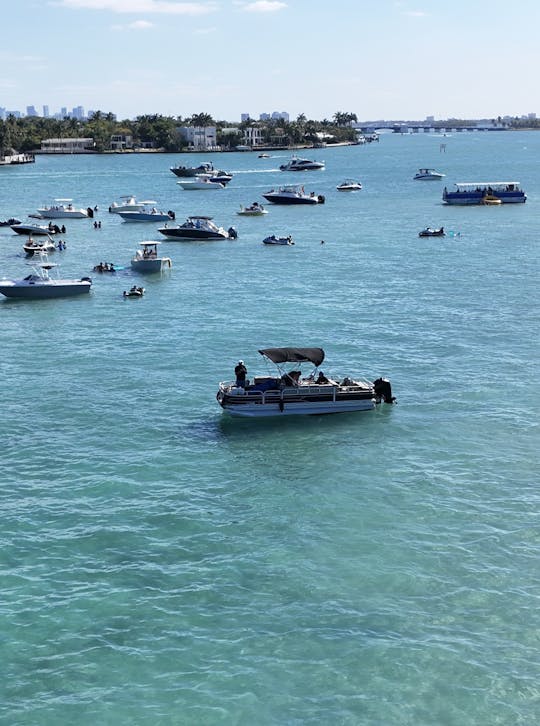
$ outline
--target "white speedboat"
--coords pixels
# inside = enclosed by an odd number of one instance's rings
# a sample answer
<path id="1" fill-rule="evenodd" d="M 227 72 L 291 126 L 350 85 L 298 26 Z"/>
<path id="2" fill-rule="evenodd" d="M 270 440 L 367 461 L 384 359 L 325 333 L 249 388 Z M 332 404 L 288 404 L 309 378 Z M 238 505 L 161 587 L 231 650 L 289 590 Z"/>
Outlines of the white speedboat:
<path id="1" fill-rule="evenodd" d="M 339 413 L 372 410 L 376 404 L 383 402 L 390 404 L 395 401 L 389 380 L 382 378 L 372 381 L 355 378 L 344 377 L 340 382 L 326 377 L 318 368 L 326 356 L 321 348 L 263 348 L 259 353 L 268 361 L 276 365 L 277 371 L 275 376 L 255 376 L 252 382 L 247 381 L 244 387 L 236 385 L 236 382 L 223 382 L 219 384 L 217 399 L 222 408 L 233 416 L 251 418 L 278 416 Z M 303 376 L 301 366 L 306 363 L 313 367 L 309 376 Z M 293 369 L 285 371 L 284 366 L 289 364 L 293 364 Z"/>
<path id="2" fill-rule="evenodd" d="M 57 266 L 47 261 L 45 255 L 41 255 L 41 262 L 34 266 L 33 272 L 21 280 L 0 280 L 0 293 L 7 297 L 23 299 L 45 299 L 76 296 L 89 293 L 92 283 L 90 277 L 85 277 L 78 279 L 62 279 L 58 277 L 52 277 L 51 273 Z"/>
<path id="3" fill-rule="evenodd" d="M 240 210 L 236 214 L 243 216 L 262 216 L 268 213 L 264 206 L 257 202 L 253 202 L 250 206 L 246 207 L 241 205 Z"/>
<path id="4" fill-rule="evenodd" d="M 18 234 L 28 236 L 49 236 L 55 234 L 60 233 L 61 229 L 57 225 L 50 223 L 48 225 L 30 224 L 20 223 L 18 224 L 11 225 L 11 229 Z"/>
<path id="5" fill-rule="evenodd" d="M 326 163 L 293 156 L 290 161 L 285 164 L 279 166 L 281 171 L 298 171 L 321 170 L 325 168 L 325 164 Z"/>
<path id="6" fill-rule="evenodd" d="M 191 179 L 187 179 L 177 182 L 184 190 L 215 190 L 224 189 L 226 185 L 225 183 L 219 181 L 215 181 L 213 177 L 204 176 L 197 176 Z"/>
<path id="7" fill-rule="evenodd" d="M 131 261 L 131 268 L 135 271 L 142 273 L 155 273 L 160 272 L 165 268 L 172 268 L 172 263 L 170 257 L 162 257 L 158 256 L 158 245 L 162 243 L 155 241 L 145 241 L 140 243 L 141 249 L 138 249 Z"/>
<path id="8" fill-rule="evenodd" d="M 153 202 L 145 201 L 137 202 L 135 196 L 131 195 L 126 195 L 121 197 L 119 202 L 113 202 L 109 207 L 109 212 L 112 213 L 128 212 L 133 211 L 140 211 L 153 204 Z"/>
<path id="9" fill-rule="evenodd" d="M 30 256 L 30 255 L 54 252 L 56 249 L 54 242 L 49 238 L 45 239 L 35 240 L 30 236 L 23 246 L 24 253 Z"/>
<path id="10" fill-rule="evenodd" d="M 295 244 L 291 236 L 283 237 L 277 237 L 273 234 L 263 239 L 263 244 L 267 245 L 290 246 Z"/>
<path id="11" fill-rule="evenodd" d="M 415 180 L 439 180 L 445 177 L 445 174 L 439 172 L 433 169 L 427 168 L 420 168 L 413 178 Z"/>
<path id="12" fill-rule="evenodd" d="M 353 180 L 348 179 L 344 181 L 335 188 L 339 191 L 357 191 L 362 189 L 362 184 Z"/>
<path id="13" fill-rule="evenodd" d="M 227 239 L 236 239 L 238 235 L 236 230 L 233 226 L 226 230 L 222 227 L 218 227 L 212 220 L 212 217 L 201 215 L 189 216 L 183 224 L 173 227 L 166 226 L 159 229 L 160 233 L 168 237 L 183 240 L 204 240 Z"/>
<path id="14" fill-rule="evenodd" d="M 326 201 L 324 195 L 317 195 L 313 192 L 306 194 L 303 186 L 288 185 L 268 192 L 262 195 L 268 202 L 285 205 L 298 204 L 311 205 L 322 204 Z"/>
<path id="15" fill-rule="evenodd" d="M 37 211 L 40 217 L 48 219 L 66 218 L 70 218 L 74 219 L 79 218 L 93 217 L 93 210 L 90 208 L 84 209 L 74 207 L 71 199 L 55 199 L 53 204 L 38 209 Z"/>
<path id="16" fill-rule="evenodd" d="M 175 216 L 174 212 L 170 210 L 166 212 L 161 211 L 154 207 L 147 207 L 147 206 L 142 209 L 138 210 L 122 212 L 118 213 L 125 222 L 160 222 L 174 220 Z"/>

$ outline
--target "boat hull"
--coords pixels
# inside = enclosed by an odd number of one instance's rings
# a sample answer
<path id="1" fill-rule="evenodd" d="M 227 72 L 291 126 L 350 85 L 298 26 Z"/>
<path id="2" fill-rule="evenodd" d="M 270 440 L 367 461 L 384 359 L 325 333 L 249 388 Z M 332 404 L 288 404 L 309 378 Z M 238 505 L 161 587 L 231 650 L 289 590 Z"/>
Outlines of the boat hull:
<path id="1" fill-rule="evenodd" d="M 267 195 L 262 195 L 266 200 L 274 204 L 289 205 L 314 205 L 320 203 L 316 197 L 300 197 L 281 195 L 273 195 L 269 194 Z"/>
<path id="2" fill-rule="evenodd" d="M 160 228 L 158 231 L 162 234 L 170 238 L 187 241 L 208 240 L 218 240 L 229 239 L 228 233 L 206 232 L 208 231 L 194 229 L 164 228 Z"/>
<path id="3" fill-rule="evenodd" d="M 220 403 L 223 409 L 232 416 L 246 418 L 261 418 L 282 416 L 319 415 L 354 412 L 373 410 L 375 406 L 375 400 L 370 398 L 356 400 L 326 401 L 289 401 L 285 399 L 282 406 L 279 401 L 263 403 L 248 402 L 244 404 L 226 402 Z"/>
<path id="4" fill-rule="evenodd" d="M 125 222 L 163 222 L 171 219 L 171 216 L 167 214 L 153 213 L 155 214 L 132 211 L 133 212 L 120 212 L 118 213 L 122 218 Z"/>
<path id="5" fill-rule="evenodd" d="M 157 259 L 151 259 L 131 260 L 131 266 L 132 270 L 141 273 L 149 274 L 154 273 L 159 273 L 164 269 L 171 266 L 171 262 L 169 258 L 159 258 Z"/>
<path id="6" fill-rule="evenodd" d="M 79 219 L 86 218 L 90 215 L 84 210 L 50 209 L 43 208 L 38 210 L 38 212 L 41 217 L 47 219 L 60 219 L 64 218 Z"/>

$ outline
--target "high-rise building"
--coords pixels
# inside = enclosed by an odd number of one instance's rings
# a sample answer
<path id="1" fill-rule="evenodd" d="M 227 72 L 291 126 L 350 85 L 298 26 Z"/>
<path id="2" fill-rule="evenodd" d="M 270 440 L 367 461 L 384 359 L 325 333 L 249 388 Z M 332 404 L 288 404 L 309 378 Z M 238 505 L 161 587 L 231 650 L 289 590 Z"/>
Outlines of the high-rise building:
<path id="1" fill-rule="evenodd" d="M 47 105 L 43 105 L 43 116 L 44 118 L 48 118 L 49 116 L 49 106 Z"/>
<path id="2" fill-rule="evenodd" d="M 34 117 L 38 116 L 35 106 L 31 105 L 33 106 L 27 106 L 26 109 L 26 115 L 30 117 Z"/>

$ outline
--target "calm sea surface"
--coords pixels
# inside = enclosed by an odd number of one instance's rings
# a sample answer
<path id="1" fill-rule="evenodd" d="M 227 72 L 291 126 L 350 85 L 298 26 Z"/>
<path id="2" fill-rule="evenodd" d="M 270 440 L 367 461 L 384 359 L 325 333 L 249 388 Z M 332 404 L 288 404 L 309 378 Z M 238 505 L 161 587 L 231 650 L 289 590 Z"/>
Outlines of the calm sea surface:
<path id="1" fill-rule="evenodd" d="M 56 197 L 72 197 L 77 206 L 99 206 L 100 231 L 88 220 L 67 220 L 67 251 L 54 253 L 64 276 L 92 275 L 95 283 L 88 298 L 34 302 L 0 301 L 1 346 L 0 723 L 10 725 L 262 726 L 291 724 L 530 725 L 540 721 L 538 463 L 538 272 L 540 217 L 540 136 L 537 132 L 385 136 L 372 145 L 312 151 L 304 155 L 326 161 L 326 170 L 296 175 L 277 171 L 290 154 L 144 155 L 38 157 L 35 165 L 0 169 L 0 218 L 25 217 Z M 324 347 L 326 375 L 389 376 L 399 403 L 367 413 L 248 422 L 227 418 L 214 400 L 219 380 L 229 380 L 238 358 L 244 358 L 250 375 L 267 371 L 258 348 L 287 345 Z M 161 250 L 174 261 L 171 274 L 144 279 L 145 298 L 123 300 L 122 291 L 141 280 L 130 273 L 129 259 L 141 240 L 158 239 L 157 225 L 127 224 L 106 210 L 111 202 L 132 193 L 178 215 L 210 214 L 219 225 L 238 227 L 238 241 L 195 243 L 163 242 Z M 441 182 L 413 182 L 412 175 L 423 165 L 444 171 L 448 187 L 457 181 L 520 180 L 528 195 L 527 204 L 468 208 L 443 206 Z M 266 218 L 241 218 L 235 212 L 275 186 L 291 181 L 326 196 L 326 204 L 310 208 L 269 206 Z M 209 160 L 235 175 L 225 191 L 183 192 L 169 166 Z M 0 276 L 21 277 L 28 273 L 21 243 L 7 228 L 0 231 Z M 295 247 L 269 248 L 260 243 L 270 233 L 294 235 Z M 429 224 L 454 232 L 443 239 L 419 239 L 418 231 Z M 126 267 L 114 276 L 99 276 L 91 270 L 100 260 Z M 365 186 L 358 194 L 337 193 L 335 186 L 349 176 Z"/>

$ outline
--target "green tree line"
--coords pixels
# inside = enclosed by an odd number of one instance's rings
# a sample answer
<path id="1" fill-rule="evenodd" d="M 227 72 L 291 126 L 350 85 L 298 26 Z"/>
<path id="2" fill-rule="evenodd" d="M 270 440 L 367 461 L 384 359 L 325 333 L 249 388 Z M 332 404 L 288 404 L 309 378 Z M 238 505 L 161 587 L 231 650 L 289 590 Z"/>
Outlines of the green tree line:
<path id="1" fill-rule="evenodd" d="M 276 120 L 264 121 L 247 120 L 239 124 L 215 119 L 208 113 L 194 114 L 188 118 L 164 116 L 159 114 L 142 115 L 130 120 L 118 121 L 112 113 L 96 111 L 88 121 L 69 117 L 62 119 L 32 116 L 18 118 L 12 115 L 0 121 L 0 154 L 6 154 L 13 150 L 23 153 L 40 150 L 42 140 L 50 138 L 94 138 L 94 151 L 102 152 L 110 149 L 111 136 L 123 134 L 132 136 L 134 146 L 150 145 L 168 152 L 178 152 L 185 149 L 186 143 L 179 133 L 179 126 L 192 126 L 197 127 L 216 126 L 217 144 L 229 149 L 243 142 L 243 130 L 248 127 L 257 127 L 261 129 L 263 142 L 269 145 L 293 145 L 318 142 L 318 133 L 324 133 L 331 142 L 356 141 L 356 130 L 350 125 L 358 120 L 354 113 L 336 112 L 331 120 L 310 120 L 302 113 L 293 121 Z M 237 128 L 236 133 L 230 133 L 230 128 Z"/>

